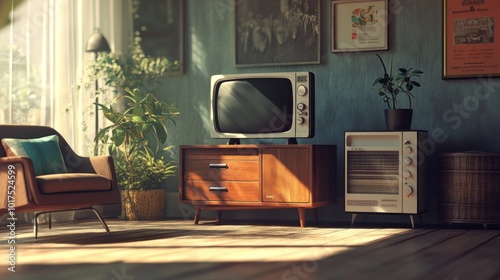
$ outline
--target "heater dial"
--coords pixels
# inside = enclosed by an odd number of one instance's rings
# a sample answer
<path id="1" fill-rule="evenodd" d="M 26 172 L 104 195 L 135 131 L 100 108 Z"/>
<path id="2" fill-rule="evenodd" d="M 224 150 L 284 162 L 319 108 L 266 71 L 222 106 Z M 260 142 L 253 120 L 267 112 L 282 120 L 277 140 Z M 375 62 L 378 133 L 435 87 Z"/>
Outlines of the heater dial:
<path id="1" fill-rule="evenodd" d="M 307 93 L 307 88 L 303 85 L 299 85 L 301 86 L 298 86 L 297 90 L 297 94 L 300 96 L 305 96 Z"/>
<path id="2" fill-rule="evenodd" d="M 413 187 L 409 185 L 405 185 L 404 188 L 403 193 L 404 191 L 404 195 L 407 197 L 409 197 L 413 194 L 414 190 Z"/>
<path id="3" fill-rule="evenodd" d="M 407 158 L 404 158 L 403 163 L 407 166 L 411 165 L 413 163 L 413 159 L 409 157 L 405 157 Z"/>

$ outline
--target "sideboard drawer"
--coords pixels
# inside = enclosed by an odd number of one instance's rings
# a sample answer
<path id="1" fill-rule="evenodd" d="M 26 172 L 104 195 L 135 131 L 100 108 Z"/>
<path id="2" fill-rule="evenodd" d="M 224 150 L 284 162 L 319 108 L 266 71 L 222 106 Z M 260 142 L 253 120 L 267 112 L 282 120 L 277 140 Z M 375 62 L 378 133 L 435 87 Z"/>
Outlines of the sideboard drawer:
<path id="1" fill-rule="evenodd" d="M 189 181 L 197 180 L 218 181 L 259 181 L 259 161 L 238 161 L 230 160 L 208 159 L 201 159 L 199 160 L 187 160 L 185 163 L 184 176 L 184 180 Z"/>
<path id="2" fill-rule="evenodd" d="M 259 181 L 246 182 L 222 181 L 187 181 L 184 186 L 184 190 L 183 194 L 185 199 L 193 201 L 238 201 L 242 202 L 247 201 L 259 201 L 260 196 L 259 185 Z"/>
<path id="3" fill-rule="evenodd" d="M 208 148 L 192 148 L 183 150 L 183 156 L 185 160 L 194 159 L 204 159 L 235 160 L 254 160 L 258 161 L 259 157 L 259 149 L 249 148 L 233 149 L 235 148 L 220 148 L 216 149 Z"/>

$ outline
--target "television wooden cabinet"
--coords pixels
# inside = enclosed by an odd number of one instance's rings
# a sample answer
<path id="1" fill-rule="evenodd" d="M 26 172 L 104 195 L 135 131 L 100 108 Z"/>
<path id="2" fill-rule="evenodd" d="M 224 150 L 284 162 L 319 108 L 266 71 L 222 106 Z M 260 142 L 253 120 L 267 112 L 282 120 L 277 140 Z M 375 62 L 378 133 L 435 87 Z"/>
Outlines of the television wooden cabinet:
<path id="1" fill-rule="evenodd" d="M 217 223 L 221 220 L 222 210 L 235 210 L 275 208 L 297 208 L 301 227 L 305 227 L 305 209 L 313 209 L 313 221 L 317 222 L 316 208 L 335 202 L 336 195 L 336 145 L 308 145 L 298 144 L 276 145 L 248 145 L 208 145 L 180 146 L 179 157 L 180 184 L 179 189 L 180 202 L 192 204 L 196 207 L 194 221 L 197 225 L 202 210 L 217 210 Z"/>

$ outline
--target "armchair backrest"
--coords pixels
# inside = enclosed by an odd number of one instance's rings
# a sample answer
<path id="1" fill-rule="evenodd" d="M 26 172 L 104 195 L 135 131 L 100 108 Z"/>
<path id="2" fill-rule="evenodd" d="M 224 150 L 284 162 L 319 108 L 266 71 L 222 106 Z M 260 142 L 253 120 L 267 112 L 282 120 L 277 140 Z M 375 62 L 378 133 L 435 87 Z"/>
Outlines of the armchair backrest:
<path id="1" fill-rule="evenodd" d="M 93 170 L 89 162 L 86 161 L 81 157 L 75 153 L 61 134 L 51 127 L 34 125 L 0 125 L 0 140 L 4 138 L 30 139 L 53 135 L 57 135 L 59 139 L 59 144 L 62 155 L 68 170 L 74 170 L 76 166 L 79 166 L 75 169 L 82 170 Z M 0 157 L 5 157 L 6 153 L 3 145 L 0 145 Z"/>

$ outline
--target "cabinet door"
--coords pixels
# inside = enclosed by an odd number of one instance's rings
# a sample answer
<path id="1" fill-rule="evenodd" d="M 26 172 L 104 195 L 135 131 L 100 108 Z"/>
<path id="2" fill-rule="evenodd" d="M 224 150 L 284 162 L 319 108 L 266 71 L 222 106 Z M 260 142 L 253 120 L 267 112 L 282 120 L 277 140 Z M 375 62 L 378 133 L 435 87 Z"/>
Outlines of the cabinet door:
<path id="1" fill-rule="evenodd" d="M 304 148 L 267 148 L 263 149 L 262 157 L 262 171 L 263 177 L 262 188 L 263 194 L 262 201 L 267 202 L 310 203 L 311 154 L 311 150 L 306 147 Z"/>

